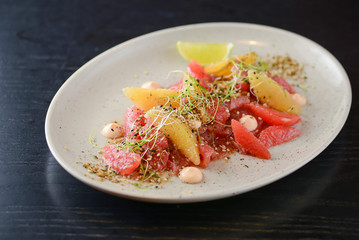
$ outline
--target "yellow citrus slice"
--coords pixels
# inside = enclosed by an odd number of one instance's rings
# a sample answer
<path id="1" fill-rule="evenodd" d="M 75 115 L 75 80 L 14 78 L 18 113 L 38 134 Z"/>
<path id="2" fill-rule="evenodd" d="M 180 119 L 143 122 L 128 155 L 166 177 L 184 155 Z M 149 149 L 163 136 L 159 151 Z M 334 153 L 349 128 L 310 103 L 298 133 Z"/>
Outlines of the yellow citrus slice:
<path id="1" fill-rule="evenodd" d="M 232 72 L 231 70 L 233 66 L 233 64 L 231 60 L 227 58 L 227 59 L 211 64 L 205 67 L 205 72 L 208 74 L 214 74 L 218 76 L 222 76 L 225 77 L 231 74 Z M 234 62 L 242 62 L 251 65 L 257 60 L 257 55 L 255 52 L 252 52 L 242 55 L 233 56 L 232 58 Z"/>
<path id="2" fill-rule="evenodd" d="M 228 57 L 234 47 L 234 43 L 203 43 L 187 42 L 177 41 L 177 49 L 179 53 L 182 57 L 188 61 L 193 60 L 198 62 L 203 65 L 206 65 L 211 63 L 218 62 Z"/>

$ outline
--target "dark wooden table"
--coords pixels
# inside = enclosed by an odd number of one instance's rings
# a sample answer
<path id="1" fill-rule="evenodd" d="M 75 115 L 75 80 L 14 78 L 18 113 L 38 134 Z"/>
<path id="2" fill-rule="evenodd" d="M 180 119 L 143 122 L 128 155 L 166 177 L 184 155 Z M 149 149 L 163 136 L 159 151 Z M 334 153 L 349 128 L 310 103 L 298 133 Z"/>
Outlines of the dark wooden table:
<path id="1" fill-rule="evenodd" d="M 0 6 L 0 239 L 110 239 L 114 238 L 131 239 L 145 238 L 150 239 L 219 239 L 299 239 L 359 239 L 359 132 L 358 128 L 359 114 L 358 94 L 359 86 L 359 23 L 356 17 L 359 9 L 358 1 L 249 1 L 134 1 L 1 1 Z M 48 149 L 44 134 L 44 120 L 51 99 L 66 79 L 82 65 L 103 51 L 128 39 L 157 30 L 184 24 L 217 21 L 251 22 L 282 28 L 310 38 L 326 48 L 342 63 L 350 78 L 353 92 L 353 103 L 349 118 L 342 131 L 329 147 L 311 162 L 296 172 L 275 183 L 251 192 L 226 199 L 196 204 L 170 205 L 143 203 L 115 197 L 95 190 L 74 179 L 58 164 Z"/>

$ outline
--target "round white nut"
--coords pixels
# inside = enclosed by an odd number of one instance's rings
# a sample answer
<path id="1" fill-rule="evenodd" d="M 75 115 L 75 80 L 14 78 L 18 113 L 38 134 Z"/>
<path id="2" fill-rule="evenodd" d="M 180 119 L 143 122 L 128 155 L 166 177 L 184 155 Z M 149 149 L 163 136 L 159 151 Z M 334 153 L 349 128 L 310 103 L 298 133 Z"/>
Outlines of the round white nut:
<path id="1" fill-rule="evenodd" d="M 302 106 L 306 105 L 306 99 L 303 95 L 296 93 L 292 95 L 292 99 L 300 106 Z"/>
<path id="2" fill-rule="evenodd" d="M 256 118 L 251 115 L 244 115 L 240 118 L 239 122 L 249 131 L 253 131 L 257 128 L 258 124 Z"/>
<path id="3" fill-rule="evenodd" d="M 123 136 L 123 131 L 122 127 L 118 124 L 114 123 L 110 123 L 106 125 L 105 125 L 103 129 L 101 130 L 101 134 L 105 137 L 109 139 L 113 139 L 121 137 L 122 134 Z"/>
<path id="4" fill-rule="evenodd" d="M 163 87 L 159 84 L 155 82 L 151 81 L 147 82 L 144 83 L 144 85 L 143 83 L 141 87 L 143 88 L 152 89 L 162 89 Z"/>
<path id="5" fill-rule="evenodd" d="M 199 183 L 203 181 L 204 177 L 203 173 L 198 168 L 194 167 L 184 167 L 179 174 L 179 177 L 182 182 L 189 184 L 195 184 Z"/>

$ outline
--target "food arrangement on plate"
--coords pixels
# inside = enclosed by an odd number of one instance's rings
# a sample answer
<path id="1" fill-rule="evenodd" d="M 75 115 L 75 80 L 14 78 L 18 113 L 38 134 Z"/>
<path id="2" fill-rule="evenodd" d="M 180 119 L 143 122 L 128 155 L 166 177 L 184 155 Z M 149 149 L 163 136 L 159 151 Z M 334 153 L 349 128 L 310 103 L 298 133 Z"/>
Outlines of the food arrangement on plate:
<path id="1" fill-rule="evenodd" d="M 61 87 L 52 100 L 46 116 L 45 127 L 46 139 L 52 154 L 61 166 L 74 177 L 94 188 L 114 195 L 143 201 L 177 203 L 207 201 L 241 194 L 274 182 L 292 173 L 311 161 L 328 146 L 339 133 L 348 116 L 351 104 L 351 89 L 348 77 L 338 60 L 325 49 L 314 42 L 300 35 L 272 27 L 243 23 L 207 23 L 182 26 L 163 30 L 144 35 L 114 47 L 94 58 L 73 74 Z M 148 91 L 139 87 L 147 81 L 153 81 L 159 84 L 149 83 L 146 87 L 160 85 L 166 89 L 189 74 L 186 68 L 192 58 L 200 64 L 206 75 L 217 75 L 218 80 L 209 84 L 225 82 L 219 78 L 227 75 L 220 72 L 221 68 L 231 72 L 230 62 L 242 69 L 243 63 L 236 62 L 239 56 L 258 53 L 257 59 L 249 67 L 279 82 L 280 77 L 288 80 L 290 86 L 308 99 L 308 103 L 303 109 L 299 123 L 289 126 L 301 131 L 301 135 L 287 143 L 267 148 L 272 158 L 265 159 L 243 154 L 242 149 L 234 149 L 233 153 L 217 161 L 213 155 L 206 169 L 189 161 L 190 166 L 204 174 L 204 178 L 200 184 L 183 184 L 168 167 L 172 161 L 169 157 L 166 170 L 154 170 L 142 156 L 140 165 L 130 174 L 122 174 L 104 163 L 105 145 L 118 146 L 124 136 L 114 139 L 101 136 L 101 130 L 108 122 L 119 124 L 112 129 L 123 134 L 125 129 L 124 118 L 127 108 L 134 104 L 122 93 L 121 88 L 135 86 L 137 90 Z M 236 44 L 231 58 L 229 54 L 231 45 L 223 51 L 226 55 L 215 58 L 221 45 L 216 45 L 215 51 L 203 51 L 203 44 L 195 51 L 179 51 L 180 55 L 185 57 L 187 64 L 176 52 L 176 43 L 180 38 L 189 41 L 196 39 L 205 42 L 232 42 Z M 209 135 L 218 135 L 213 126 L 221 125 L 213 120 L 213 124 L 203 123 L 194 134 L 201 141 L 206 131 L 198 132 L 207 126 Z M 268 105 L 255 95 L 255 86 L 250 83 L 248 74 L 250 102 L 262 106 Z M 207 144 L 218 153 L 223 146 Z M 305 103 L 305 99 L 287 91 L 294 98 Z M 230 122 L 226 122 L 224 128 L 234 131 Z M 209 72 L 210 66 L 217 66 L 216 72 Z M 169 146 L 175 147 L 172 141 L 166 136 Z M 259 117 L 256 117 L 258 130 L 261 128 Z M 267 127 L 282 128 L 266 122 Z M 260 140 L 255 130 L 250 132 Z M 308 81 L 303 74 L 303 64 Z M 228 108 L 228 103 L 219 104 Z M 231 101 L 236 98 L 229 94 Z M 183 50 L 183 42 L 178 49 Z M 241 95 L 245 96 L 245 91 L 241 91 Z M 106 129 L 112 131 L 109 124 Z M 175 74 L 168 74 L 176 69 Z M 208 58 L 210 63 L 204 63 Z M 233 145 L 239 145 L 234 140 Z"/>
<path id="2" fill-rule="evenodd" d="M 293 126 L 300 122 L 302 108 L 306 103 L 305 97 L 297 93 L 293 85 L 298 86 L 298 81 L 305 81 L 302 66 L 288 56 L 276 56 L 264 61 L 254 52 L 228 57 L 234 44 L 177 42 L 177 49 L 181 56 L 190 62 L 185 72 L 179 71 L 183 76 L 177 83 L 164 87 L 155 82 L 146 82 L 140 87 L 125 87 L 122 92 L 135 104 L 126 110 L 124 123 L 112 122 L 104 127 L 100 133 L 108 139 L 108 143 L 104 146 L 100 163 L 102 170 L 95 173 L 104 179 L 113 180 L 113 176 L 136 180 L 139 187 L 146 181 L 156 185 L 165 182 L 163 175 L 178 175 L 182 182 L 193 184 L 202 182 L 204 178 L 201 169 L 207 168 L 213 160 L 228 159 L 235 152 L 268 160 L 271 158 L 270 148 L 292 140 L 300 136 L 300 131 Z M 286 78 L 297 79 L 296 84 L 289 84 Z M 85 168 L 94 168 L 93 164 L 85 163 Z"/>

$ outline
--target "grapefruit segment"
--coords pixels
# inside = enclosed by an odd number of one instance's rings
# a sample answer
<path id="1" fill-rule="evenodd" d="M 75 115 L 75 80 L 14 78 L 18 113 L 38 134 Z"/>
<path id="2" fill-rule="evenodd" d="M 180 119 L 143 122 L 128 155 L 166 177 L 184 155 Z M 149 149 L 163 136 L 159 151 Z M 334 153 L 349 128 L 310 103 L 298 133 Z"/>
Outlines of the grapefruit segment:
<path id="1" fill-rule="evenodd" d="M 257 104 L 252 103 L 245 106 L 255 114 L 256 117 L 260 117 L 264 122 L 266 122 L 271 125 L 276 125 L 291 126 L 297 123 L 301 120 L 301 116 L 299 115 L 282 112 L 278 111 L 274 109 Z"/>
<path id="2" fill-rule="evenodd" d="M 240 146 L 242 151 L 251 155 L 264 159 L 270 159 L 271 156 L 270 153 L 266 147 L 250 132 L 239 122 L 233 119 L 232 118 L 231 123 L 232 128 L 234 135 L 235 140 Z"/>
<path id="3" fill-rule="evenodd" d="M 124 127 L 125 135 L 133 135 L 134 133 L 133 131 L 135 130 L 137 126 L 143 126 L 146 124 L 146 120 L 144 116 L 145 112 L 134 105 L 134 106 L 129 107 L 126 111 L 124 122 Z"/>
<path id="4" fill-rule="evenodd" d="M 206 89 L 206 90 L 211 91 L 213 90 L 213 87 L 209 84 L 210 82 L 210 77 L 206 74 L 204 69 L 199 63 L 192 59 L 187 67 L 187 71 L 191 77 L 192 77 L 196 80 L 198 80 L 200 85 Z"/>
<path id="5" fill-rule="evenodd" d="M 193 78 L 198 79 L 202 79 L 205 75 L 204 68 L 197 62 L 195 60 L 191 60 L 188 66 L 187 67 L 187 71 Z"/>
<path id="6" fill-rule="evenodd" d="M 263 144 L 265 146 L 268 148 L 290 141 L 301 135 L 301 132 L 297 129 L 293 127 L 287 126 L 269 126 L 269 127 L 265 129 L 260 133 L 259 138 L 259 139 Z"/>
<path id="7" fill-rule="evenodd" d="M 104 163 L 111 167 L 111 168 L 117 172 L 118 172 L 123 175 L 127 175 L 131 173 L 140 165 L 141 161 L 141 157 L 139 154 L 131 152 L 128 150 L 120 150 L 115 146 L 109 144 L 104 147 L 105 152 L 103 156 L 103 159 Z"/>

